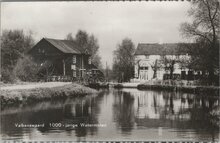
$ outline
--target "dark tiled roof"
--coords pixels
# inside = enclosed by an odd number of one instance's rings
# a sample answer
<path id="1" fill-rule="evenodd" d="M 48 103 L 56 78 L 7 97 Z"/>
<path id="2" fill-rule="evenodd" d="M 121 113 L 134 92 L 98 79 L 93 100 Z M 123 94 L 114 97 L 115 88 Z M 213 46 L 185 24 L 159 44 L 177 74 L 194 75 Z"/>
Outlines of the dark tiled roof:
<path id="1" fill-rule="evenodd" d="M 182 48 L 181 44 L 175 43 L 168 43 L 164 44 L 152 43 L 151 44 L 145 43 L 142 43 L 138 44 L 138 46 L 136 50 L 135 55 L 178 55 L 185 54 L 188 52 L 185 50 L 181 50 L 179 49 L 183 49 Z"/>
<path id="2" fill-rule="evenodd" d="M 57 39 L 43 38 L 58 49 L 64 53 L 80 54 L 86 54 L 86 53 L 85 49 L 81 48 L 78 47 L 74 41 L 66 40 L 59 40 Z"/>

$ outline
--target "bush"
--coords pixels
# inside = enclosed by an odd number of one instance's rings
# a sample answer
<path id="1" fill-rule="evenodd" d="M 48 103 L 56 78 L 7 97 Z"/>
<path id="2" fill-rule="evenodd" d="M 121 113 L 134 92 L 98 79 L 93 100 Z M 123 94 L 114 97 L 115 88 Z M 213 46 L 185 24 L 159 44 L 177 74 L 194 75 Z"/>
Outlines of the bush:
<path id="1" fill-rule="evenodd" d="M 24 57 L 19 59 L 17 63 L 14 68 L 14 75 L 18 78 L 23 81 L 37 81 L 38 79 L 38 75 L 37 75 L 39 70 L 39 66 L 28 56 L 26 56 Z"/>
<path id="2" fill-rule="evenodd" d="M 1 80 L 5 83 L 14 83 L 16 80 L 16 78 L 12 70 L 6 69 L 2 69 L 2 79 Z"/>

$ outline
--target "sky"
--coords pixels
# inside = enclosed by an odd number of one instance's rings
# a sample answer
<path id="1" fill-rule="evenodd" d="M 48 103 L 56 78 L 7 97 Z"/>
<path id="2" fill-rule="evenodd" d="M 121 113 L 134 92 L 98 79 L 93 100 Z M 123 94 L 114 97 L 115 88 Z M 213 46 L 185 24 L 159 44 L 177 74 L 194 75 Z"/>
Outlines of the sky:
<path id="1" fill-rule="evenodd" d="M 68 33 L 72 33 L 74 37 L 79 29 L 87 31 L 89 34 L 93 34 L 98 40 L 99 46 L 100 46 L 99 53 L 102 59 L 103 67 L 105 67 L 106 63 L 110 66 L 112 65 L 113 56 L 113 52 L 124 38 L 130 38 L 134 43 L 136 48 L 139 43 L 172 43 L 183 42 L 187 41 L 181 36 L 179 29 L 180 29 L 180 24 L 190 20 L 186 13 L 190 7 L 190 3 L 186 1 L 156 2 L 137 1 L 133 2 L 78 2 L 73 2 L 3 2 L 1 5 L 1 29 L 22 29 L 26 32 L 32 31 L 35 42 L 37 42 L 44 37 L 58 39 L 64 39 Z"/>

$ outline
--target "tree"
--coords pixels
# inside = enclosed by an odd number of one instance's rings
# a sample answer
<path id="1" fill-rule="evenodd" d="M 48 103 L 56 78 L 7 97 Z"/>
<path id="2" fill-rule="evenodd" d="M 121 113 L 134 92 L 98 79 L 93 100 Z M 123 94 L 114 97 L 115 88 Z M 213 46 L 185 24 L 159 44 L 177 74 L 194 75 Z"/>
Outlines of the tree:
<path id="1" fill-rule="evenodd" d="M 98 50 L 99 52 L 99 48 L 98 39 L 92 34 L 93 35 L 89 35 L 86 31 L 80 30 L 79 30 L 76 35 L 74 39 L 72 36 L 72 33 L 67 34 L 66 38 L 67 40 L 71 40 L 75 42 L 76 42 L 77 46 L 83 49 L 87 49 L 87 50 L 91 55 L 91 59 L 93 64 L 99 68 L 102 69 L 101 58 L 99 55 Z"/>
<path id="2" fill-rule="evenodd" d="M 188 12 L 189 16 L 192 17 L 193 21 L 192 23 L 184 23 L 181 25 L 181 29 L 182 35 L 188 38 L 193 39 L 196 44 L 196 49 L 190 51 L 192 56 L 192 63 L 196 63 L 199 65 L 195 67 L 198 69 L 196 70 L 201 70 L 208 73 L 209 78 L 209 82 L 211 85 L 214 80 L 214 75 L 217 71 L 219 75 L 219 35 L 218 37 L 219 30 L 220 24 L 219 26 L 220 13 L 219 8 L 219 4 L 218 0 L 194 0 L 196 1 L 192 1 L 192 7 Z"/>
<path id="3" fill-rule="evenodd" d="M 89 37 L 88 33 L 86 31 L 80 30 L 79 30 L 76 35 L 75 37 L 75 41 L 78 47 L 79 46 L 80 48 L 87 49 L 88 49 Z"/>
<path id="4" fill-rule="evenodd" d="M 40 77 L 44 77 L 47 81 L 48 79 L 48 77 L 54 74 L 55 66 L 54 65 L 54 61 L 50 60 L 47 60 L 43 61 L 39 66 L 38 64 L 39 68 L 38 74 Z"/>
<path id="5" fill-rule="evenodd" d="M 175 64 L 179 63 L 178 62 L 178 60 L 176 56 L 175 55 L 171 55 L 167 56 L 165 55 L 161 57 L 161 61 L 166 72 L 167 70 L 169 73 L 169 79 L 173 79 L 173 73 L 175 69 L 173 68 L 175 68 Z"/>
<path id="6" fill-rule="evenodd" d="M 157 71 L 161 68 L 161 64 L 159 60 L 157 59 L 150 64 L 152 69 L 154 73 L 153 74 L 153 78 L 157 78 Z"/>
<path id="7" fill-rule="evenodd" d="M 74 41 L 74 38 L 72 37 L 72 33 L 68 33 L 66 37 L 66 40 Z"/>
<path id="8" fill-rule="evenodd" d="M 194 54 L 189 51 L 193 51 L 198 49 L 199 48 L 195 48 L 195 44 L 193 43 L 189 44 L 191 43 L 178 43 L 178 51 L 180 55 L 178 62 L 179 66 L 180 69 L 183 70 L 190 69 L 194 69 L 192 68 L 196 69 L 195 66 L 197 65 L 192 65 L 192 54 Z M 183 54 L 181 56 L 181 53 L 185 53 Z"/>
<path id="9" fill-rule="evenodd" d="M 113 72 L 114 74 L 115 79 L 117 79 L 119 83 L 120 82 L 126 82 L 130 80 L 133 76 L 134 72 L 133 66 L 134 68 L 134 55 L 135 47 L 133 43 L 130 39 L 126 38 L 124 39 L 123 39 L 121 44 L 119 44 L 117 48 L 114 52 Z"/>
<path id="10" fill-rule="evenodd" d="M 24 30 L 4 30 L 2 34 L 1 41 L 1 66 L 2 70 L 1 72 L 2 76 L 2 80 L 6 80 L 10 79 L 5 77 L 7 77 L 12 76 L 14 67 L 17 63 L 18 59 L 23 58 L 26 53 L 29 49 L 31 49 L 34 44 L 34 40 L 31 32 L 28 34 L 26 34 L 22 31 Z"/>
<path id="11" fill-rule="evenodd" d="M 37 65 L 38 64 L 34 62 L 31 57 L 27 56 L 22 57 L 24 58 L 20 58 L 15 66 L 13 71 L 15 76 L 16 77 L 23 81 L 37 81 L 38 79 L 38 74 L 40 67 Z"/>
<path id="12" fill-rule="evenodd" d="M 99 68 L 102 69 L 101 57 L 100 57 L 98 52 L 99 48 L 98 39 L 93 35 L 92 35 L 88 37 L 88 50 L 90 54 L 91 52 L 91 59 L 93 64 Z"/>

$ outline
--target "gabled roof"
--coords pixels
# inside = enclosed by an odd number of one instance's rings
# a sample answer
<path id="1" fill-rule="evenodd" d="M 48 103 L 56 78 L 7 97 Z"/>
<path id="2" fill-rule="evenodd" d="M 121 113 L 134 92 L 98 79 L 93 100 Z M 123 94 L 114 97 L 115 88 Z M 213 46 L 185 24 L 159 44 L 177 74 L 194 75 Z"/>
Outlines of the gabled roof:
<path id="1" fill-rule="evenodd" d="M 139 43 L 135 53 L 135 55 L 176 55 L 187 54 L 187 50 L 181 50 L 182 47 L 181 44 L 175 43 L 157 44 L 159 43 Z"/>
<path id="2" fill-rule="evenodd" d="M 53 39 L 49 38 L 43 38 L 42 41 L 43 39 L 45 40 L 51 44 L 59 50 L 64 53 L 79 54 L 88 54 L 85 49 L 78 47 L 76 43 L 74 41 L 66 40 Z"/>

